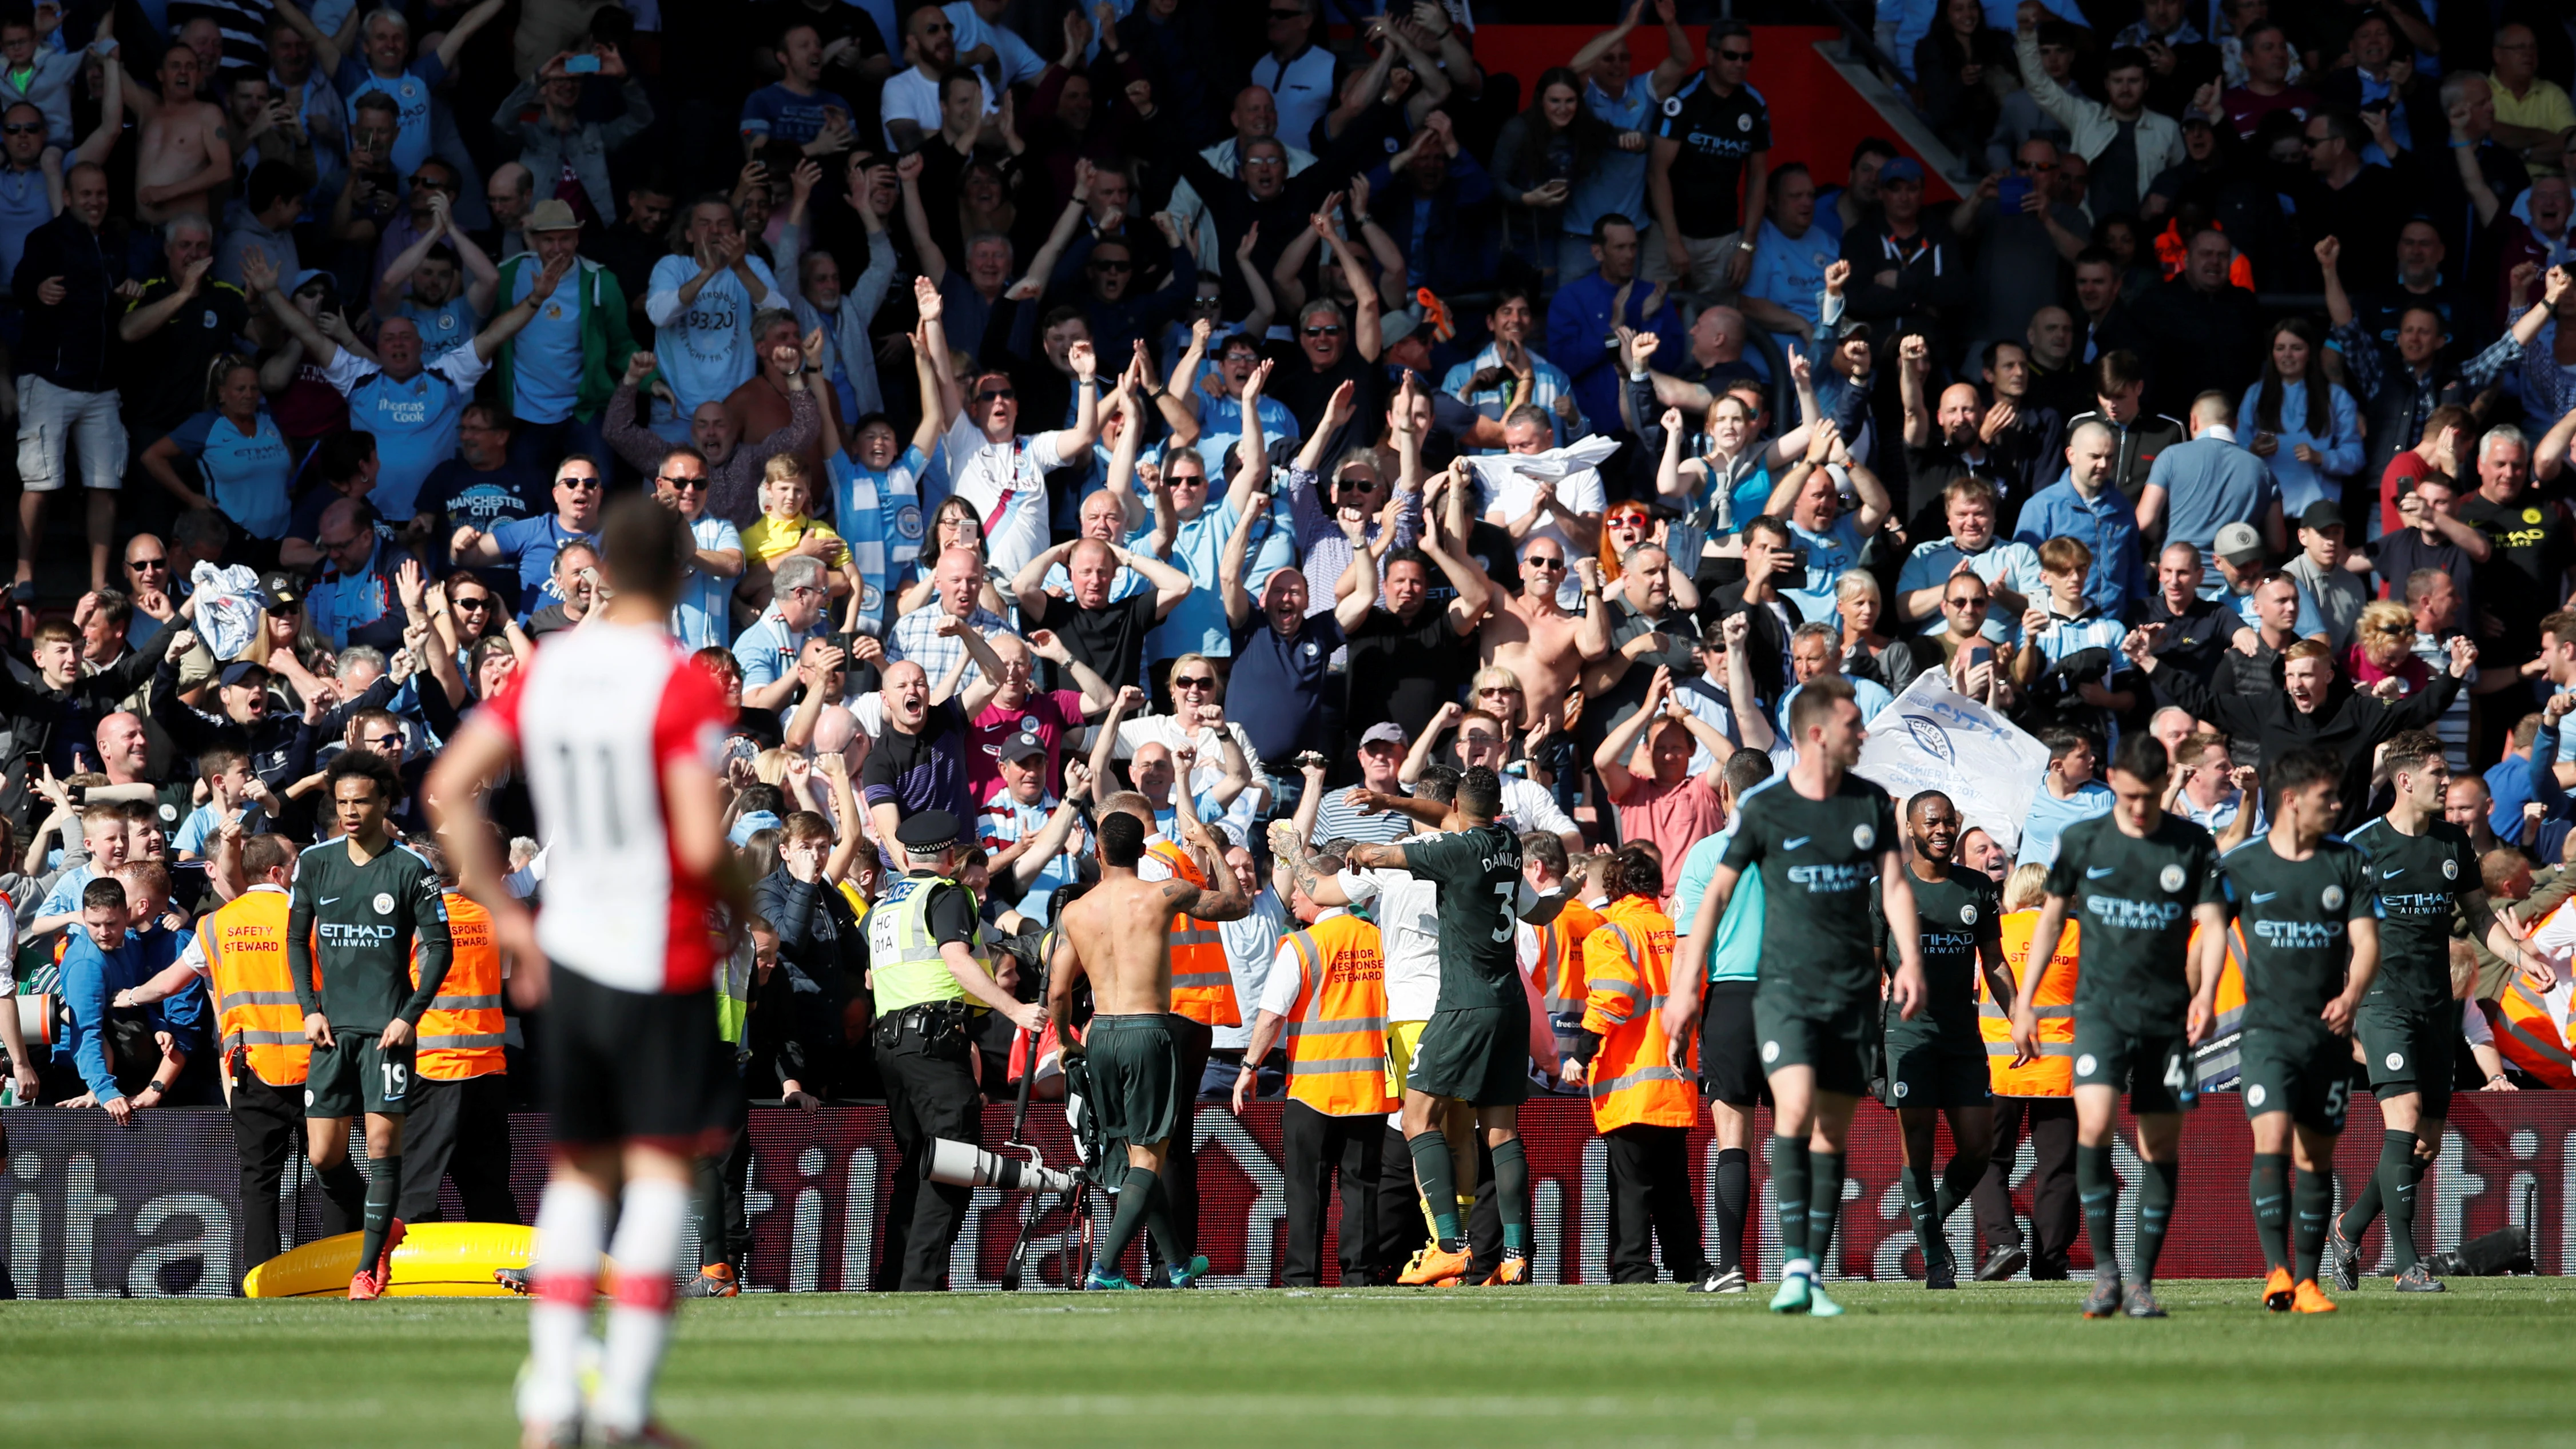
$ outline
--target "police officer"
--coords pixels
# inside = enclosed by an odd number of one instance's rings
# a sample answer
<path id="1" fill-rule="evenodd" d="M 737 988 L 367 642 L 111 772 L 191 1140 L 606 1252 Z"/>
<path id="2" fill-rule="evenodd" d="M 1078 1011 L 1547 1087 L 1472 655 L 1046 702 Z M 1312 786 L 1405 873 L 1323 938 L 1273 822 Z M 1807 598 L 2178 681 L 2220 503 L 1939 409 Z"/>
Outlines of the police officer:
<path id="1" fill-rule="evenodd" d="M 970 1188 L 924 1181 L 934 1139 L 979 1143 L 977 1089 L 970 1064 L 974 1026 L 986 1011 L 998 1011 L 1032 1033 L 1044 1024 L 1044 1007 L 1018 1001 L 999 986 L 974 953 L 979 941 L 976 902 L 954 879 L 960 823 L 947 811 L 932 809 L 909 816 L 895 831 L 907 873 L 891 884 L 867 917 L 867 935 L 877 1008 L 874 1051 L 887 1100 L 890 1124 L 903 1158 L 894 1183 L 872 1290 L 943 1291 L 953 1243 L 972 1197 Z"/>

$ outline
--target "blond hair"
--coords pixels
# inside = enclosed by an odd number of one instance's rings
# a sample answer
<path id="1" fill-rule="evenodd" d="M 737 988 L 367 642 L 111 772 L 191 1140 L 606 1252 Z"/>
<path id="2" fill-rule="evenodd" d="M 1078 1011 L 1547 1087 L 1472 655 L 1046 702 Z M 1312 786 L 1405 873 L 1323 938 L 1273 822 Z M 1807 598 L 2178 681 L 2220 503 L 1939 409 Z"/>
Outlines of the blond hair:
<path id="1" fill-rule="evenodd" d="M 2038 907 L 2044 902 L 2047 892 L 2048 867 L 2032 861 L 2015 867 L 2007 878 L 2003 893 L 2004 909 L 2009 912 Z"/>

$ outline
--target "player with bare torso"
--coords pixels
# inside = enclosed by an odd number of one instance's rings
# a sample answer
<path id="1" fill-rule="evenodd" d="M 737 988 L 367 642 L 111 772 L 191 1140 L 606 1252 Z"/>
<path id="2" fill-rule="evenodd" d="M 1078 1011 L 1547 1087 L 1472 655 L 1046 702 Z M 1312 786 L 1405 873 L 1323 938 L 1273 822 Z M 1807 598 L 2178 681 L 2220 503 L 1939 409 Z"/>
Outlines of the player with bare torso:
<path id="1" fill-rule="evenodd" d="M 741 1103 L 728 1050 L 718 1036 L 712 974 L 726 946 L 716 912 L 721 903 L 739 923 L 752 908 L 724 841 L 716 760 L 726 711 L 712 677 L 690 665 L 664 627 L 679 588 L 685 523 L 649 498 L 632 495 L 609 508 L 602 530 L 609 598 L 600 617 L 554 640 L 458 732 L 426 784 L 432 812 L 463 889 L 492 913 L 494 936 L 518 964 L 510 986 L 525 1006 L 545 1000 L 542 1096 L 556 1150 L 538 1215 L 529 1365 L 518 1394 L 525 1446 L 660 1441 L 649 1412 L 650 1390 L 668 1332 L 673 1273 L 689 1208 L 694 1158 L 727 1140 Z M 512 765 L 525 773 L 551 853 L 543 915 L 511 896 L 482 793 Z M 585 1401 L 581 1356 L 604 1244 L 614 1257 L 613 1293 L 598 1384 Z"/>
<path id="2" fill-rule="evenodd" d="M 1073 984 L 1086 976 L 1092 984 L 1095 1013 L 1082 1048 L 1087 1057 L 1094 1103 L 1106 1135 L 1127 1143 L 1127 1164 L 1110 1230 L 1101 1242 L 1085 1287 L 1118 1290 L 1135 1287 L 1119 1271 L 1120 1260 L 1141 1223 L 1149 1227 L 1172 1268 L 1172 1283 L 1183 1287 L 1208 1269 L 1205 1257 L 1180 1257 L 1159 1179 L 1174 1126 L 1197 1084 L 1180 1084 L 1168 1019 L 1171 1003 L 1170 925 L 1175 914 L 1215 923 L 1244 917 L 1249 899 L 1207 825 L 1185 818 L 1184 842 L 1210 886 L 1177 879 L 1148 883 L 1136 875 L 1151 823 L 1124 809 L 1104 812 L 1097 827 L 1101 882 L 1063 912 L 1048 987 L 1048 1011 L 1068 1052 L 1075 1050 L 1069 1020 Z"/>

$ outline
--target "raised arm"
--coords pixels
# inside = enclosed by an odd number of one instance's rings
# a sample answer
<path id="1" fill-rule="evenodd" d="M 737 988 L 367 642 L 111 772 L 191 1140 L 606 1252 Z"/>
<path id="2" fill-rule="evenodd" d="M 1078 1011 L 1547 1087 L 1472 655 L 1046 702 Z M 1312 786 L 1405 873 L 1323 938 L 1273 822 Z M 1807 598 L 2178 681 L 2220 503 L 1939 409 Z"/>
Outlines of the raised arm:
<path id="1" fill-rule="evenodd" d="M 435 55 L 441 66 L 453 78 L 465 47 L 475 34 L 501 12 L 509 0 L 481 0 L 449 29 Z"/>
<path id="2" fill-rule="evenodd" d="M 1238 514 L 1236 526 L 1229 534 L 1219 561 L 1218 586 L 1230 629 L 1239 629 L 1259 614 L 1257 604 L 1243 584 L 1252 536 L 1258 531 L 1260 515 L 1256 510 L 1244 510 Z"/>

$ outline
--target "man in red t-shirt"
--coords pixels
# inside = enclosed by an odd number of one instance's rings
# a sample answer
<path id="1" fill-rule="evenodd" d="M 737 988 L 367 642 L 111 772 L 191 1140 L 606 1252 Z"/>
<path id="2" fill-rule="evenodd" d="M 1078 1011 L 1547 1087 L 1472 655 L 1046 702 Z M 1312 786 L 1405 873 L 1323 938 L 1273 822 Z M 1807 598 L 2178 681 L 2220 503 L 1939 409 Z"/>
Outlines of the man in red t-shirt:
<path id="1" fill-rule="evenodd" d="M 1592 758 L 1609 801 L 1617 807 L 1621 841 L 1646 840 L 1660 850 L 1667 876 L 1663 899 L 1668 902 L 1691 844 L 1724 828 L 1726 814 L 1717 789 L 1725 762 L 1735 748 L 1716 728 L 1689 711 L 1673 693 L 1671 671 L 1658 667 L 1643 706 L 1609 732 Z M 1629 768 L 1640 734 L 1649 734 L 1650 774 L 1636 774 Z M 1715 760 L 1706 776 L 1688 773 L 1696 745 L 1705 745 Z"/>
<path id="2" fill-rule="evenodd" d="M 2448 405 L 2434 409 L 2427 417 L 2424 433 L 2414 446 L 2393 456 L 2381 474 L 2379 503 L 2382 535 L 2414 525 L 2401 518 L 2397 502 L 2427 476 L 2438 475 L 2456 480 L 2460 477 L 2458 444 L 2471 415 L 2462 407 Z"/>
<path id="3" fill-rule="evenodd" d="M 991 703 L 971 723 L 966 759 L 970 797 L 979 807 L 990 803 L 1002 790 L 998 756 L 1002 743 L 1023 732 L 1036 734 L 1048 747 L 1044 779 L 1061 779 L 1061 750 L 1066 737 L 1081 728 L 1086 717 L 1103 714 L 1118 694 L 1090 665 L 1074 657 L 1059 637 L 1047 630 L 1032 631 L 1027 643 L 1008 633 L 995 634 L 988 643 L 1003 665 Z M 1037 692 L 1032 686 L 1032 657 L 1044 658 L 1070 673 L 1081 689 Z"/>

